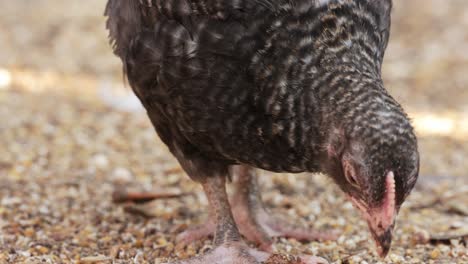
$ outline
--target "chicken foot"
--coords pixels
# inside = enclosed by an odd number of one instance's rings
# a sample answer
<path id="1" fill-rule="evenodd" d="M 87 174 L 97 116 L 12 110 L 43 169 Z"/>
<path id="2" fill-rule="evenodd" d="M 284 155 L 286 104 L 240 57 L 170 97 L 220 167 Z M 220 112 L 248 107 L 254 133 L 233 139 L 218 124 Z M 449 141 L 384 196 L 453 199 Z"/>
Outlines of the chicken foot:
<path id="1" fill-rule="evenodd" d="M 261 249 L 270 252 L 272 251 L 272 237 L 285 237 L 294 238 L 301 241 L 326 240 L 332 240 L 337 238 L 337 234 L 333 232 L 319 232 L 300 227 L 295 226 L 280 218 L 271 215 L 264 207 L 261 197 L 256 173 L 254 169 L 247 166 L 237 166 L 233 168 L 234 179 L 234 193 L 231 198 L 232 213 L 240 232 L 247 240 L 258 244 Z M 215 225 L 211 219 L 213 218 L 211 213 L 207 221 L 203 224 L 187 230 L 178 235 L 177 239 L 179 246 L 184 246 L 198 240 L 208 237 L 214 233 Z"/>
<path id="2" fill-rule="evenodd" d="M 287 263 L 310 264 L 327 263 L 324 259 L 316 257 L 308 256 L 297 258 L 279 254 L 272 254 L 260 251 L 250 248 L 243 242 L 230 208 L 228 197 L 225 188 L 225 176 L 215 176 L 204 179 L 202 183 L 203 187 L 208 199 L 211 210 L 213 213 L 215 225 L 215 231 L 214 242 L 215 248 L 211 251 L 201 256 L 185 260 L 175 262 L 172 264 L 191 264 L 214 263 L 239 264 L 272 263 L 282 263 L 277 260 L 283 260 Z M 294 262 L 289 261 L 293 259 Z"/>

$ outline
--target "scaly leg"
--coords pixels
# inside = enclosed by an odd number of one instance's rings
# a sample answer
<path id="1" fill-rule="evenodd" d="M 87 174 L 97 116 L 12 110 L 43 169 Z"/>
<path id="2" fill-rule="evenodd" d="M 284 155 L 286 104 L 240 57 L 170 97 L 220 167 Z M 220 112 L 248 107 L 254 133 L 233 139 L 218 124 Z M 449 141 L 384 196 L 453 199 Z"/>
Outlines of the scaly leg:
<path id="1" fill-rule="evenodd" d="M 239 228 L 240 233 L 249 241 L 257 243 L 262 250 L 271 252 L 272 237 L 287 237 L 294 238 L 301 241 L 326 240 L 332 240 L 337 238 L 336 233 L 328 232 L 320 232 L 294 226 L 286 221 L 271 215 L 264 207 L 261 197 L 256 173 L 254 169 L 250 167 L 242 165 L 233 167 L 234 194 L 231 198 L 232 212 L 236 223 Z M 185 231 L 178 236 L 177 239 L 179 246 L 184 246 L 194 241 L 206 238 L 214 233 L 215 229 L 215 223 L 209 220 L 205 223 Z M 211 212 L 209 219 L 213 219 Z"/>
<path id="2" fill-rule="evenodd" d="M 178 264 L 201 264 L 205 263 L 236 264 L 278 263 L 288 263 L 307 264 L 328 263 L 320 258 L 308 256 L 301 258 L 294 258 L 282 255 L 271 254 L 249 248 L 242 240 L 231 211 L 225 187 L 225 176 L 216 176 L 206 178 L 202 182 L 203 187 L 208 199 L 210 207 L 212 211 L 216 225 L 214 243 L 215 249 L 201 256 L 182 261 L 174 262 Z"/>
<path id="3" fill-rule="evenodd" d="M 301 241 L 324 240 L 331 240 L 336 239 L 337 235 L 335 233 L 314 231 L 304 228 L 292 225 L 286 221 L 271 215 L 265 208 L 262 202 L 256 173 L 253 168 L 246 166 L 238 166 L 234 168 L 236 179 L 234 180 L 235 188 L 235 192 L 231 200 L 233 208 L 233 214 L 236 222 L 240 229 L 240 232 L 250 241 L 254 241 L 258 243 L 263 250 L 268 250 L 272 244 L 271 237 L 287 237 L 294 238 Z"/>

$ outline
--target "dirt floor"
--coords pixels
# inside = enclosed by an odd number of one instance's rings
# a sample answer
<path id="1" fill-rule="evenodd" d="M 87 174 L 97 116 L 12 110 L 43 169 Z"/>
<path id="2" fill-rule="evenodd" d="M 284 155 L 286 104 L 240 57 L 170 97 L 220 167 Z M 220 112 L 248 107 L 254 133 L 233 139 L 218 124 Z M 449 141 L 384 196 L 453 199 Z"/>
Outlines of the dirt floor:
<path id="1" fill-rule="evenodd" d="M 177 248 L 173 239 L 177 233 L 203 220 L 206 215 L 206 201 L 200 187 L 189 180 L 154 132 L 144 113 L 123 85 L 120 64 L 108 47 L 102 14 L 105 1 L 17 0 L 1 2 L 0 14 L 0 263 L 161 263 L 169 259 L 190 257 L 211 248 L 211 240 L 200 241 L 185 248 Z M 277 239 L 277 249 L 282 252 L 313 254 L 327 258 L 332 263 L 468 263 L 467 243 L 468 235 L 468 89 L 468 0 L 395 0 L 393 32 L 384 67 L 385 85 L 408 111 L 418 132 L 422 157 L 420 182 L 400 213 L 391 252 L 384 261 L 377 257 L 366 226 L 357 213 L 325 176 L 305 174 L 291 175 L 262 172 L 261 182 L 265 201 L 273 211 L 285 215 L 293 222 L 319 229 L 337 229 L 343 232 L 337 241 L 302 243 L 294 240 Z M 123 186 L 136 190 L 151 190 L 191 194 L 177 199 L 155 201 L 145 206 L 133 207 L 112 204 L 112 191 Z"/>

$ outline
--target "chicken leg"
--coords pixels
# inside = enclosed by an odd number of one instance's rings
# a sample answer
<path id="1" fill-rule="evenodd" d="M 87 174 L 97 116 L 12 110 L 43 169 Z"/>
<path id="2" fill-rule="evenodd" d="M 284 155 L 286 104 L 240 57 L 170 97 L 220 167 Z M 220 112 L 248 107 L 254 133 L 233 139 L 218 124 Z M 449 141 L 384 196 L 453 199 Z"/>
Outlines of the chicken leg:
<path id="1" fill-rule="evenodd" d="M 207 196 L 209 204 L 213 214 L 215 224 L 214 249 L 204 255 L 187 260 L 179 261 L 174 263 L 181 264 L 225 263 L 228 264 L 277 263 L 282 263 L 278 260 L 289 260 L 283 263 L 296 263 L 309 264 L 328 263 L 321 258 L 309 256 L 299 258 L 293 258 L 293 262 L 290 261 L 291 257 L 275 254 L 271 254 L 249 248 L 242 240 L 231 211 L 225 187 L 225 176 L 215 176 L 203 179 L 202 185 Z"/>
<path id="2" fill-rule="evenodd" d="M 294 226 L 277 217 L 272 217 L 265 208 L 262 202 L 256 173 L 253 168 L 246 166 L 237 166 L 232 169 L 234 181 L 234 193 L 231 198 L 232 210 L 233 216 L 241 234 L 248 240 L 258 244 L 261 249 L 267 251 L 271 252 L 272 241 L 272 237 L 288 237 L 303 241 L 320 240 L 331 240 L 336 239 L 337 235 L 331 232 L 320 232 L 308 230 L 309 229 Z M 185 245 L 208 236 L 214 232 L 215 226 L 213 221 L 209 220 L 207 222 L 197 227 L 188 230 L 180 234 L 177 239 L 180 245 Z M 213 219 L 211 212 L 209 219 Z"/>

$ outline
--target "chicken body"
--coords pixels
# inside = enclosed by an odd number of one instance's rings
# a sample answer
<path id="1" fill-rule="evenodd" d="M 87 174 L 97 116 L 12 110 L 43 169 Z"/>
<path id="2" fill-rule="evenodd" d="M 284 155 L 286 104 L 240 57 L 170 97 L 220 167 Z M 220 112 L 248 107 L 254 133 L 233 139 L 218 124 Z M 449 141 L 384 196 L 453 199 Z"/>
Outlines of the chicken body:
<path id="1" fill-rule="evenodd" d="M 412 188 L 417 177 L 418 159 L 416 139 L 406 115 L 400 106 L 384 89 L 380 74 L 382 61 L 389 36 L 391 1 L 387 0 L 186 0 L 110 0 L 107 6 L 108 26 L 115 53 L 121 57 L 130 85 L 143 104 L 158 134 L 192 179 L 201 183 L 208 197 L 217 228 L 215 237 L 216 245 L 224 250 L 241 239 L 225 191 L 225 179 L 233 165 L 239 165 L 243 168 L 260 168 L 276 172 L 327 172 L 343 190 L 365 208 L 385 208 L 386 215 L 394 220 L 394 214 Z M 234 256 L 234 263 L 252 263 L 253 259 L 247 260 Z M 265 255 L 249 252 L 256 259 L 264 259 Z M 382 219 L 368 217 L 369 225 Z M 388 233 L 394 222 L 389 222 L 384 231 Z M 377 232 L 375 237 L 378 241 L 383 235 Z M 212 255 L 206 257 L 205 261 L 213 261 Z M 391 198 L 394 203 L 384 202 Z M 222 254 L 215 250 L 213 254 Z"/>

